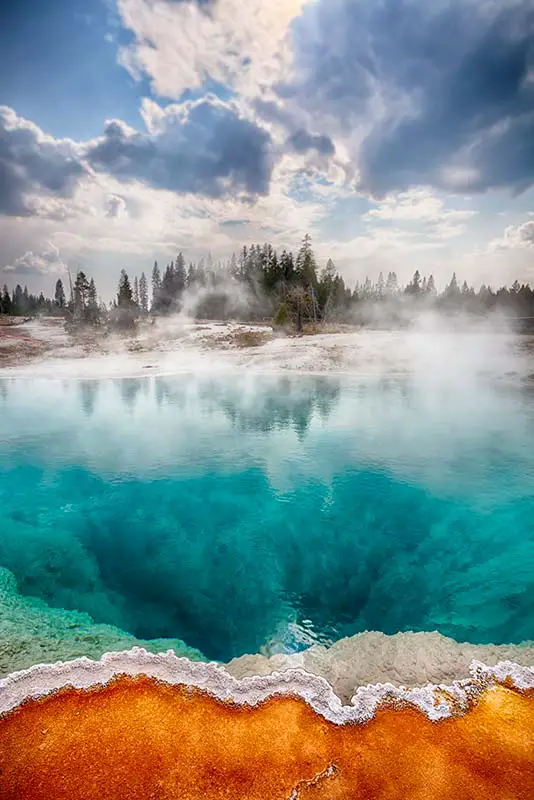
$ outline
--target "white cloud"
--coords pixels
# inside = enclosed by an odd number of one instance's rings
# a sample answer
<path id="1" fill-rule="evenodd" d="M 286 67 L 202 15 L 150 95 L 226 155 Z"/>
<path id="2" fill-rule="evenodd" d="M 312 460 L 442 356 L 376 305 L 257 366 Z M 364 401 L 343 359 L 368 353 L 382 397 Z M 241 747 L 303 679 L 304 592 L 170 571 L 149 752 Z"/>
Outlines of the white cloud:
<path id="1" fill-rule="evenodd" d="M 79 146 L 70 139 L 57 139 L 46 134 L 34 123 L 21 117 L 10 107 L 0 105 L 0 159 L 1 171 L 0 200 L 0 213 L 15 216 L 31 216 L 40 212 L 37 207 L 40 198 L 71 198 L 79 183 L 87 174 L 87 168 L 81 163 Z"/>
<path id="2" fill-rule="evenodd" d="M 421 237 L 437 240 L 451 239 L 461 235 L 466 231 L 466 222 L 478 213 L 471 209 L 448 208 L 443 199 L 427 189 L 414 189 L 404 192 L 390 194 L 364 215 L 364 221 L 368 223 L 380 222 L 407 225 L 418 230 Z"/>
<path id="3" fill-rule="evenodd" d="M 120 51 L 120 62 L 136 77 L 146 73 L 151 79 L 154 91 L 157 95 L 178 99 L 186 89 L 196 89 L 209 79 L 234 88 L 244 95 L 256 94 L 260 85 L 271 85 L 280 78 L 289 62 L 291 54 L 287 38 L 290 23 L 301 11 L 307 0 L 223 0 L 208 4 L 192 2 L 166 2 L 162 0 L 117 0 L 117 7 L 124 26 L 134 33 L 136 42 Z"/>
<path id="4" fill-rule="evenodd" d="M 108 207 L 107 216 L 114 219 L 125 216 L 127 213 L 127 209 L 125 200 L 122 196 L 114 194 L 110 194 L 108 201 Z"/>
<path id="5" fill-rule="evenodd" d="M 392 221 L 425 222 L 441 222 L 445 221 L 459 223 L 463 222 L 474 216 L 476 212 L 472 210 L 446 208 L 444 201 L 432 192 L 426 189 L 415 189 L 408 191 L 389 195 L 366 214 L 365 218 Z"/>
<path id="6" fill-rule="evenodd" d="M 502 236 L 491 240 L 488 246 L 488 250 L 491 251 L 534 248 L 534 214 L 530 214 L 533 218 L 517 226 L 511 225 L 506 227 Z"/>
<path id="7" fill-rule="evenodd" d="M 2 268 L 2 272 L 16 276 L 55 275 L 67 271 L 67 264 L 61 259 L 58 248 L 53 243 L 47 242 L 47 248 L 39 252 L 28 251 L 23 255 L 17 258 L 10 264 L 6 265 Z"/>

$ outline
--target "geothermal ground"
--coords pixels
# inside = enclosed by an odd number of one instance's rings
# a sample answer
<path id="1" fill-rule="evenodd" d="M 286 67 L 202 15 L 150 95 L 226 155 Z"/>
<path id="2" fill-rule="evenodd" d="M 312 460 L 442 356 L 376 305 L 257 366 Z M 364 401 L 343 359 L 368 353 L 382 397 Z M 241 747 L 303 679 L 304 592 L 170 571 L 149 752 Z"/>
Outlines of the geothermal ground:
<path id="1" fill-rule="evenodd" d="M 494 670 L 475 664 L 470 678 L 452 685 L 408 691 L 389 686 L 360 688 L 349 706 L 342 707 L 326 682 L 297 671 L 282 676 L 236 681 L 219 667 L 140 652 L 106 657 L 99 662 L 80 661 L 16 674 L 0 683 L 0 789 L 5 800 L 100 800 L 106 798 L 180 800 L 243 798 L 250 800 L 294 800 L 305 798 L 368 800 L 448 800 L 456 797 L 465 800 L 528 800 L 534 791 L 533 746 L 534 708 L 532 700 L 534 672 L 505 662 Z"/>
<path id="2" fill-rule="evenodd" d="M 408 331 L 380 331 L 341 326 L 311 329 L 303 336 L 288 336 L 275 332 L 270 325 L 251 325 L 233 322 L 196 322 L 176 316 L 141 326 L 135 335 L 122 336 L 84 331 L 73 337 L 66 332 L 62 320 L 47 318 L 0 325 L 0 366 L 4 377 L 27 374 L 32 377 L 128 377 L 178 373 L 243 369 L 261 372 L 340 373 L 368 375 L 408 375 L 413 372 L 440 371 L 449 375 L 476 370 L 504 378 L 531 378 L 534 374 L 534 336 L 515 336 L 501 324 L 450 320 L 444 323 L 431 314 Z"/>

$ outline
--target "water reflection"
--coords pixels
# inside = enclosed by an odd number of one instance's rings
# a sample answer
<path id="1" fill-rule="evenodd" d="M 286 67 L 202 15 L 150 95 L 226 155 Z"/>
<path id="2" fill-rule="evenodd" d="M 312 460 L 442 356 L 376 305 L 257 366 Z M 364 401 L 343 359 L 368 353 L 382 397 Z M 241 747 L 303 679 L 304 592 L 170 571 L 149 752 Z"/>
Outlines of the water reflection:
<path id="1" fill-rule="evenodd" d="M 339 380 L 313 376 L 291 377 L 267 377 L 257 376 L 246 381 L 234 380 L 199 379 L 192 376 L 187 380 L 159 378 L 155 381 L 156 398 L 159 405 L 168 402 L 182 410 L 186 407 L 192 386 L 204 411 L 221 410 L 237 430 L 265 433 L 278 429 L 293 428 L 301 439 L 306 435 L 313 417 L 317 416 L 325 422 L 339 399 L 341 389 Z"/>
<path id="2" fill-rule="evenodd" d="M 79 383 L 80 403 L 84 413 L 89 417 L 93 414 L 99 391 L 100 381 L 96 380 L 80 380 Z"/>
<path id="3" fill-rule="evenodd" d="M 119 390 L 122 401 L 127 410 L 131 412 L 135 409 L 138 397 L 146 385 L 146 381 L 133 378 L 125 378 L 120 380 L 114 381 Z"/>

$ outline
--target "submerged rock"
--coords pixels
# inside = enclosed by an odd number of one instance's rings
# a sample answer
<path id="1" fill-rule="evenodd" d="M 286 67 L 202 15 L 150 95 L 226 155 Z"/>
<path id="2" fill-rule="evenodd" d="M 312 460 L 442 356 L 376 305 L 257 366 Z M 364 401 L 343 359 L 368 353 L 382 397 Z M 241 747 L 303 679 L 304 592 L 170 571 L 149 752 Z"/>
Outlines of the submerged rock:
<path id="1" fill-rule="evenodd" d="M 203 658 L 201 653 L 178 639 L 156 639 L 148 641 L 140 640 L 114 626 L 95 623 L 87 613 L 52 608 L 43 601 L 36 598 L 21 596 L 18 591 L 16 579 L 10 571 L 0 567 L 0 676 L 38 664 L 69 660 L 81 656 L 98 658 L 107 652 L 128 649 L 138 644 L 153 652 L 160 652 L 172 649 L 179 655 L 187 656 L 190 660 L 199 660 Z"/>
<path id="2" fill-rule="evenodd" d="M 325 678 L 342 702 L 348 702 L 358 687 L 368 684 L 391 683 L 398 686 L 414 687 L 429 684 L 449 683 L 466 677 L 473 660 L 481 661 L 491 667 L 501 661 L 510 660 L 525 666 L 534 665 L 534 644 L 528 643 L 517 645 L 475 645 L 468 643 L 459 643 L 436 632 L 408 632 L 389 635 L 379 632 L 364 632 L 338 641 L 329 646 L 315 645 L 299 653 L 291 654 L 278 654 L 268 657 L 260 654 L 248 655 L 233 659 L 225 668 L 236 678 L 264 675 L 296 668 L 301 668 L 312 674 Z"/>

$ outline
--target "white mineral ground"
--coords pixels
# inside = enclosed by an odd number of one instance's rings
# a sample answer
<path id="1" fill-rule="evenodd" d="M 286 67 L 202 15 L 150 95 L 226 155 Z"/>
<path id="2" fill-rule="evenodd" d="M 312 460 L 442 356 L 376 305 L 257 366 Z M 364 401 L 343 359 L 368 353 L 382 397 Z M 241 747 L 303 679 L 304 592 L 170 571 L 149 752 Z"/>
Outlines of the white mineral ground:
<path id="1" fill-rule="evenodd" d="M 185 658 L 178 658 L 172 651 L 153 655 L 140 647 L 125 652 L 105 654 L 99 661 L 92 661 L 84 657 L 70 662 L 51 665 L 36 665 L 27 670 L 14 673 L 0 681 L 0 714 L 12 710 L 28 699 L 42 697 L 66 686 L 83 689 L 106 684 L 117 675 L 145 675 L 170 684 L 191 686 L 207 692 L 219 700 L 254 706 L 273 695 L 298 695 L 327 720 L 339 724 L 363 722 L 373 717 L 377 709 L 386 702 L 413 705 L 435 721 L 466 711 L 481 692 L 506 683 L 511 683 L 521 690 L 534 689 L 534 668 L 522 667 L 506 660 L 492 668 L 475 661 L 471 664 L 470 677 L 447 686 L 427 686 L 409 689 L 388 684 L 368 685 L 357 689 L 347 705 L 343 705 L 326 680 L 301 670 L 293 670 L 264 676 L 236 679 L 223 667 L 212 663 L 193 662 Z"/>
<path id="2" fill-rule="evenodd" d="M 298 337 L 277 335 L 268 325 L 248 325 L 232 322 L 195 322 L 179 317 L 160 319 L 142 326 L 134 336 L 124 337 L 87 332 L 74 338 L 64 331 L 62 321 L 55 319 L 34 320 L 14 327 L 0 326 L 0 377 L 14 376 L 68 378 L 143 377 L 151 374 L 170 375 L 188 372 L 208 373 L 229 371 L 288 372 L 323 374 L 396 375 L 435 373 L 438 368 L 442 377 L 483 375 L 510 378 L 532 378 L 534 374 L 534 336 L 515 336 L 501 324 L 485 321 L 443 320 L 429 314 L 407 331 L 379 331 L 338 325 L 335 332 Z"/>

